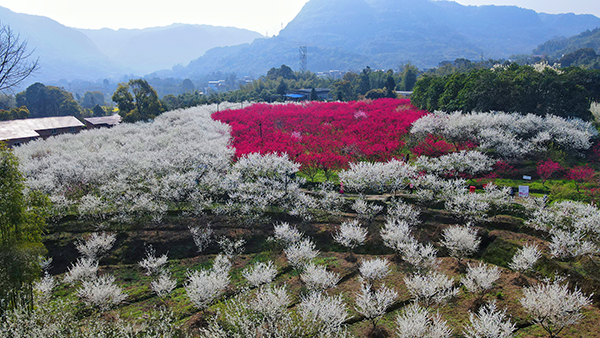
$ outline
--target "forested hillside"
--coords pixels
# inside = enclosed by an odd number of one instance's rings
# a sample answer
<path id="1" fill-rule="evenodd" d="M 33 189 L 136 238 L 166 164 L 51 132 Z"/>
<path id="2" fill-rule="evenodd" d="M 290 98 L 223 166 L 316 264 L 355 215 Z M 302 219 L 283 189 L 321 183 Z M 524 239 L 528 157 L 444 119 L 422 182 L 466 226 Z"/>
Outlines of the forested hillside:
<path id="1" fill-rule="evenodd" d="M 211 69 L 242 74 L 262 74 L 275 64 L 297 65 L 298 46 L 307 45 L 309 52 L 309 69 L 313 71 L 327 71 L 331 69 L 358 70 L 368 65 L 375 69 L 388 69 L 409 61 L 421 68 L 437 66 L 440 61 L 462 58 L 471 59 L 507 58 L 513 54 L 528 53 L 538 45 L 556 36 L 570 36 L 600 26 L 600 19 L 590 15 L 561 14 L 557 15 L 539 14 L 531 10 L 508 6 L 464 6 L 454 2 L 421 0 L 415 1 L 311 0 L 304 7 L 298 15 L 275 37 L 265 40 L 258 40 L 248 45 L 215 49 L 193 62 L 178 74 L 202 74 Z"/>
<path id="2" fill-rule="evenodd" d="M 588 30 L 576 35 L 568 37 L 561 37 L 550 40 L 542 44 L 533 50 L 533 54 L 542 55 L 546 55 L 552 58 L 559 59 L 565 55 L 576 51 L 580 49 L 589 48 L 593 49 L 596 52 L 600 52 L 600 28 L 596 28 L 592 30 Z"/>

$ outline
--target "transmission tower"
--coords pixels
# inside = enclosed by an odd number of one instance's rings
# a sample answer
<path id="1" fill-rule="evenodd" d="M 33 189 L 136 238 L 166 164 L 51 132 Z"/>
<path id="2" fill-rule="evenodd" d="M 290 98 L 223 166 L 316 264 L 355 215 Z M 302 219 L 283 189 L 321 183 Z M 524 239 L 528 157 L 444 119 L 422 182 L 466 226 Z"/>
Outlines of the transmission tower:
<path id="1" fill-rule="evenodd" d="M 307 71 L 307 46 L 300 46 L 299 49 L 299 59 L 300 71 L 303 73 Z"/>

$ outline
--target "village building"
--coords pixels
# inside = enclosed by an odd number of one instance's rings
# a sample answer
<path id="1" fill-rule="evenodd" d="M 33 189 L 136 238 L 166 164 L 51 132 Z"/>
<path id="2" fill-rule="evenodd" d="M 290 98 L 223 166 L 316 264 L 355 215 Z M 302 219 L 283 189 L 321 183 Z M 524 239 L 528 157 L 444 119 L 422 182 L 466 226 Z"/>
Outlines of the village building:
<path id="1" fill-rule="evenodd" d="M 20 119 L 0 122 L 0 142 L 4 142 L 10 147 L 19 146 L 24 143 L 40 138 L 45 139 L 52 136 L 69 133 L 78 133 L 86 126 L 73 116 L 60 116 L 58 117 L 48 117 L 42 118 Z"/>
<path id="2" fill-rule="evenodd" d="M 115 115 L 108 116 L 96 117 L 84 118 L 85 125 L 89 129 L 106 128 L 110 128 L 117 125 L 121 123 L 121 116 L 117 114 L 113 114 Z"/>

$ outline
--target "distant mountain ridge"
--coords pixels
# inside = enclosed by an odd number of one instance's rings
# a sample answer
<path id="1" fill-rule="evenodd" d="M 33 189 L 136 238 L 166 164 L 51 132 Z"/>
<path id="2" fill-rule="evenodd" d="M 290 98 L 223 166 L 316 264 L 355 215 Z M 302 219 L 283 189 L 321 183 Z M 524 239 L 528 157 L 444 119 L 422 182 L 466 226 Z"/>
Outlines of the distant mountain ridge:
<path id="1" fill-rule="evenodd" d="M 314 72 L 336 69 L 359 71 L 368 65 L 375 69 L 397 68 L 400 63 L 411 62 L 421 68 L 437 66 L 440 61 L 465 58 L 473 60 L 495 58 L 507 58 L 511 55 L 529 53 L 537 46 L 555 37 L 570 36 L 600 27 L 600 18 L 590 15 L 560 14 L 545 14 L 512 6 L 464 6 L 452 1 L 414 0 L 309 0 L 299 13 L 276 37 L 264 38 L 258 33 L 235 28 L 176 24 L 139 30 L 81 30 L 70 28 L 44 17 L 14 13 L 0 6 L 0 19 L 29 42 L 29 46 L 40 59 L 41 70 L 27 81 L 53 83 L 59 80 L 94 80 L 110 78 L 122 81 L 124 74 L 139 76 L 150 73 L 162 77 L 194 77 L 218 72 L 257 76 L 265 74 L 268 69 L 285 64 L 297 70 L 299 58 L 298 46 L 308 46 L 308 67 Z"/>
<path id="2" fill-rule="evenodd" d="M 155 27 L 143 29 L 124 29 L 114 30 L 105 28 L 98 30 L 78 29 L 91 39 L 102 53 L 109 57 L 112 61 L 139 74 L 145 74 L 164 69 L 169 69 L 178 64 L 185 66 L 192 60 L 204 54 L 207 50 L 220 46 L 232 46 L 250 42 L 257 38 L 264 37 L 259 33 L 248 30 L 230 27 L 219 27 L 207 25 L 174 24 L 164 27 Z"/>
<path id="3" fill-rule="evenodd" d="M 576 35 L 565 38 L 566 37 L 560 37 L 552 39 L 538 46 L 533 52 L 534 55 L 546 55 L 553 58 L 559 58 L 566 54 L 585 48 L 592 48 L 595 52 L 600 53 L 600 27 L 592 30 L 587 30 Z"/>
<path id="4" fill-rule="evenodd" d="M 267 40 L 259 39 L 247 45 L 209 50 L 204 56 L 191 62 L 186 70 L 180 70 L 177 74 L 199 74 L 211 71 L 263 74 L 271 67 L 286 64 L 298 70 L 298 46 L 308 45 L 308 62 L 310 71 L 326 71 L 332 69 L 359 70 L 369 65 L 373 68 L 396 68 L 399 64 L 409 61 L 420 67 L 434 67 L 441 61 L 459 58 L 475 59 L 506 58 L 514 54 L 528 53 L 538 45 L 556 36 L 569 36 L 585 30 L 600 27 L 600 18 L 590 15 L 560 14 L 545 14 L 512 6 L 464 6 L 452 1 L 408 0 L 310 0 L 300 12 L 277 36 Z"/>
<path id="5" fill-rule="evenodd" d="M 120 29 L 115 31 L 110 29 L 90 30 L 67 27 L 47 17 L 16 13 L 0 6 L 0 23 L 10 26 L 14 33 L 19 35 L 21 40 L 28 40 L 28 50 L 33 51 L 33 57 L 39 57 L 40 68 L 34 75 L 27 79 L 26 86 L 34 82 L 56 83 L 63 79 L 69 81 L 77 79 L 94 81 L 105 78 L 121 79 L 125 74 L 141 76 L 160 69 L 169 69 L 178 64 L 185 65 L 211 48 L 250 42 L 263 35 L 248 30 L 229 27 L 220 27 L 204 25 L 175 24 L 164 27 L 156 27 L 137 30 Z"/>
<path id="6" fill-rule="evenodd" d="M 92 80 L 103 77 L 115 76 L 125 73 L 122 69 L 102 54 L 90 39 L 82 33 L 74 29 L 62 25 L 55 21 L 45 17 L 15 13 L 6 8 L 0 7 L 0 17 L 2 25 L 8 25 L 14 33 L 19 35 L 21 40 L 27 40 L 29 51 L 33 51 L 32 57 L 39 57 L 39 69 L 27 79 L 25 85 L 38 81 L 43 81 L 78 78 L 86 80 Z"/>

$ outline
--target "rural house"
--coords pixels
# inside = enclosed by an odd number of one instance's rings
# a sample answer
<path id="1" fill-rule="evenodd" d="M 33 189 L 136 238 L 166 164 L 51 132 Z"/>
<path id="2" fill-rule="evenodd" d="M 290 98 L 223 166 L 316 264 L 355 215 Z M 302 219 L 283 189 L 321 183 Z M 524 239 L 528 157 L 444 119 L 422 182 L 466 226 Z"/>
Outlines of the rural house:
<path id="1" fill-rule="evenodd" d="M 68 133 L 79 133 L 85 125 L 73 116 L 61 116 L 59 117 L 51 117 L 13 120 L 0 122 L 0 142 L 6 142 L 9 147 L 19 146 L 22 144 L 35 139 L 41 138 L 45 139 L 51 136 Z"/>
<path id="2" fill-rule="evenodd" d="M 115 115 L 108 116 L 96 117 L 84 118 L 85 124 L 88 129 L 95 129 L 105 127 L 109 128 L 118 125 L 121 121 L 121 116 L 117 114 L 113 114 Z"/>

